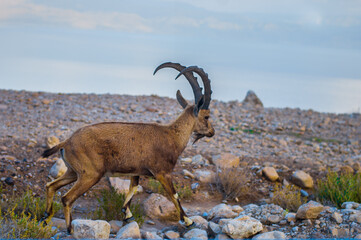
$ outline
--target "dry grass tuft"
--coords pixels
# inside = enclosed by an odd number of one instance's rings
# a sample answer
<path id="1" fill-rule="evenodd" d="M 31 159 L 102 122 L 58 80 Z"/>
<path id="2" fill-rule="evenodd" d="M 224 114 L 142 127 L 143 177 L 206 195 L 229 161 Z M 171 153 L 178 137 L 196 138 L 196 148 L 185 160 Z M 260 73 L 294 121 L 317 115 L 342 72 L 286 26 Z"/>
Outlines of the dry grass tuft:
<path id="1" fill-rule="evenodd" d="M 292 212 L 296 212 L 301 205 L 307 202 L 307 198 L 306 197 L 302 197 L 300 192 L 300 188 L 294 185 L 281 186 L 278 182 L 275 186 L 272 199 L 271 198 L 272 203 L 273 203 L 280 206 L 285 209 Z"/>

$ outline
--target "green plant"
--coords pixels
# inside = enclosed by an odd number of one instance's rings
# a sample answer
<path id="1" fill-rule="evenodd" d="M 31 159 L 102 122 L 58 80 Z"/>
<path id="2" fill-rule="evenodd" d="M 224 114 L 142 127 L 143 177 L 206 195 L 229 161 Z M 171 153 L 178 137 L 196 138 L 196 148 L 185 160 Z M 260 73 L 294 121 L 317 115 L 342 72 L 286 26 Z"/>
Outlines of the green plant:
<path id="1" fill-rule="evenodd" d="M 361 202 L 361 173 L 353 174 L 343 174 L 339 175 L 339 174 L 335 172 L 329 171 L 326 176 L 326 179 L 320 180 L 317 181 L 316 194 L 319 200 L 323 202 L 332 202 L 336 207 L 340 208 L 343 203 L 348 201 Z"/>
<path id="2" fill-rule="evenodd" d="M 239 168 L 231 167 L 233 168 L 223 168 L 217 169 L 217 174 L 215 182 L 218 191 L 222 192 L 224 198 L 230 200 L 238 198 L 248 198 L 251 194 L 251 190 L 247 182 L 249 182 L 249 178 L 246 172 Z"/>
<path id="3" fill-rule="evenodd" d="M 175 183 L 174 186 L 176 191 L 181 199 L 190 199 L 192 196 L 192 191 L 189 186 L 184 185 L 180 186 L 179 184 Z M 160 182 L 154 179 L 149 179 L 147 187 L 153 192 L 161 194 L 166 196 L 167 195 L 163 187 Z"/>
<path id="4" fill-rule="evenodd" d="M 273 197 L 271 198 L 271 202 L 275 204 L 280 206 L 288 211 L 296 212 L 301 205 L 307 202 L 307 198 L 301 196 L 300 189 L 294 185 L 292 185 L 282 186 L 281 184 L 277 183 L 274 188 Z"/>
<path id="5" fill-rule="evenodd" d="M 57 232 L 52 230 L 51 224 L 45 225 L 38 221 L 40 215 L 42 205 L 45 211 L 44 200 L 33 196 L 32 191 L 28 190 L 27 192 L 18 197 L 12 196 L 8 201 L 1 199 L 0 212 L 0 239 L 7 238 L 50 238 Z"/>
<path id="6" fill-rule="evenodd" d="M 125 216 L 123 212 L 121 211 L 123 204 L 125 200 L 125 194 L 119 193 L 112 186 L 109 190 L 105 189 L 101 190 L 100 195 L 97 199 L 99 206 L 93 214 L 93 218 L 99 219 L 103 219 L 108 221 L 113 220 L 123 220 Z M 137 223 L 141 226 L 144 222 L 144 214 L 139 202 L 130 205 L 130 209 Z"/>

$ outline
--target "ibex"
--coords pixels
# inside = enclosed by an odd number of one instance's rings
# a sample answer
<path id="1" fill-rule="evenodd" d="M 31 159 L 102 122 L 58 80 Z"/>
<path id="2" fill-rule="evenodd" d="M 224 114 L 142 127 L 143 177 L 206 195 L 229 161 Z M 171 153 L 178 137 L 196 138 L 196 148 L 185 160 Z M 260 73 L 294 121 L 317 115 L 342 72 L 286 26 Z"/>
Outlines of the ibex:
<path id="1" fill-rule="evenodd" d="M 125 222 L 134 221 L 130 208 L 130 203 L 139 183 L 139 176 L 153 177 L 160 182 L 174 204 L 180 216 L 186 227 L 190 227 L 194 224 L 192 220 L 188 218 L 181 206 L 178 196 L 173 186 L 171 174 L 176 164 L 178 158 L 185 148 L 192 134 L 196 134 L 194 142 L 205 136 L 212 137 L 215 132 L 209 120 L 210 114 L 209 106 L 211 98 L 210 81 L 207 74 L 200 68 L 193 66 L 187 68 L 179 64 L 168 62 L 162 64 L 155 69 L 154 73 L 163 68 L 174 68 L 180 72 L 176 79 L 183 74 L 187 79 L 192 87 L 195 99 L 195 105 L 189 105 L 178 89 L 176 97 L 179 103 L 184 109 L 175 121 L 169 124 L 116 122 L 104 122 L 83 127 L 74 132 L 71 137 L 50 149 L 44 151 L 42 157 L 47 157 L 59 151 L 68 169 L 65 174 L 53 181 L 46 184 L 46 210 L 44 220 L 51 215 L 54 193 L 60 188 L 71 183 L 75 182 L 71 189 L 61 198 L 67 227 L 69 234 L 71 230 L 71 207 L 75 200 L 87 191 L 105 175 L 122 174 L 131 177 L 131 183 L 122 210 L 125 214 Z M 197 73 L 201 77 L 204 87 L 204 95 L 193 73 Z"/>

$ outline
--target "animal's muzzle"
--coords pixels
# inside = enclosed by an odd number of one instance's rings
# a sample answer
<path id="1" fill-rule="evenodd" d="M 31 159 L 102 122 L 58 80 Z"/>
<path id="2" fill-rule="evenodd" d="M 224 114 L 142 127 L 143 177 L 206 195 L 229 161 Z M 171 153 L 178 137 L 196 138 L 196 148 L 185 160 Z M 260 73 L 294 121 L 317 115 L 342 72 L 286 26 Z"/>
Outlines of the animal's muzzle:
<path id="1" fill-rule="evenodd" d="M 208 137 L 213 137 L 215 135 L 215 131 L 213 127 L 209 132 L 209 133 L 205 135 Z"/>

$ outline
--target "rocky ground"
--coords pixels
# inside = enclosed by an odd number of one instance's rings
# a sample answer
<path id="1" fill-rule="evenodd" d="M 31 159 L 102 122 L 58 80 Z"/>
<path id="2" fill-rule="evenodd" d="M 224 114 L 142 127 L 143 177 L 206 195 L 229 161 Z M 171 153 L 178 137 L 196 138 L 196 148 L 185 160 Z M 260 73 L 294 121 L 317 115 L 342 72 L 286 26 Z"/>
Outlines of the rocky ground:
<path id="1" fill-rule="evenodd" d="M 276 181 L 282 184 L 297 184 L 305 189 L 302 194 L 310 200 L 316 200 L 311 185 L 322 179 L 328 169 L 334 171 L 360 171 L 361 153 L 361 115 L 356 113 L 352 114 L 341 114 L 321 113 L 310 110 L 293 109 L 265 108 L 256 96 L 250 93 L 244 101 L 223 102 L 214 100 L 211 104 L 212 120 L 217 135 L 210 139 L 203 139 L 193 145 L 190 142 L 177 164 L 174 174 L 176 184 L 193 189 L 192 198 L 184 202 L 187 213 L 197 219 L 198 227 L 190 232 L 180 229 L 179 224 L 158 221 L 154 219 L 145 223 L 141 228 L 142 237 L 174 238 L 179 234 L 187 238 L 192 236 L 226 238 L 262 237 L 258 232 L 273 234 L 262 236 L 266 238 L 294 238 L 361 237 L 361 206 L 356 203 L 344 204 L 344 209 L 337 209 L 330 205 L 321 207 L 315 201 L 304 207 L 313 209 L 311 215 L 288 212 L 270 202 Z M 59 156 L 43 160 L 40 155 L 50 143 L 68 138 L 76 129 L 89 124 L 105 121 L 122 121 L 167 123 L 173 120 L 182 110 L 176 100 L 157 96 L 141 96 L 81 94 L 59 94 L 35 92 L 0 90 L 0 183 L 4 189 L 4 198 L 12 192 L 19 193 L 30 187 L 37 195 L 44 196 L 45 184 L 50 181 L 49 172 Z M 214 184 L 218 168 L 233 166 L 249 174 L 245 184 L 253 189 L 242 198 L 224 200 L 224 196 Z M 94 207 L 96 194 L 99 189 L 108 187 L 108 179 L 103 179 L 92 191 L 74 204 L 75 218 L 80 217 Z M 147 179 L 141 179 L 141 184 L 145 189 L 144 193 L 137 196 L 141 201 L 153 197 L 147 189 Z M 250 224 L 253 232 L 248 235 L 241 235 L 234 229 L 242 229 L 243 224 Z M 113 231 L 115 236 L 127 236 Z"/>

